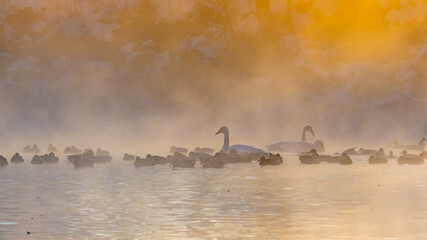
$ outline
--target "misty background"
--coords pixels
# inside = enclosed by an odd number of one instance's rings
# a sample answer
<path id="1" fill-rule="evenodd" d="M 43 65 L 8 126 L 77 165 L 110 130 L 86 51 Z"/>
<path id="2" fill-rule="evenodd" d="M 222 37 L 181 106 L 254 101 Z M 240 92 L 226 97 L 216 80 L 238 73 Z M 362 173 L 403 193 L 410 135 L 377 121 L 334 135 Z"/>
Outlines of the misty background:
<path id="1" fill-rule="evenodd" d="M 333 146 L 345 147 L 388 144 L 395 140 L 414 143 L 427 134 L 427 2 L 420 0 L 361 0 L 357 1 L 337 0 L 149 0 L 0 0 L 0 144 L 3 151 L 21 151 L 25 145 L 37 143 L 43 151 L 50 142 L 61 148 L 73 144 L 81 148 L 88 146 L 140 153 L 166 152 L 171 145 L 191 147 L 208 146 L 219 150 L 222 145 L 222 138 L 213 134 L 223 125 L 230 127 L 231 143 L 243 143 L 262 147 L 280 140 L 299 140 L 302 128 L 309 123 L 314 127 L 317 136 L 308 140 L 323 139 L 328 150 Z"/>

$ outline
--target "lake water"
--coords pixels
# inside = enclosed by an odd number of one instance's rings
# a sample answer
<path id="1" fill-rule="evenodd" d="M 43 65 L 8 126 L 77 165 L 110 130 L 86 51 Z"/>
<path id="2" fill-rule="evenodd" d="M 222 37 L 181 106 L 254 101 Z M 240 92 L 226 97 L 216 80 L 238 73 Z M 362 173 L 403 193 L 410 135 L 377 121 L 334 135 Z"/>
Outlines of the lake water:
<path id="1" fill-rule="evenodd" d="M 24 164 L 12 164 L 0 169 L 0 239 L 359 239 L 427 239 L 427 166 L 400 166 L 393 160 L 386 165 L 369 165 L 364 156 L 350 166 L 342 166 L 333 164 L 301 165 L 295 156 L 285 157 L 284 165 L 260 168 L 256 163 L 228 165 L 222 169 L 203 169 L 197 165 L 195 169 L 184 169 L 172 170 L 167 165 L 135 169 L 132 162 L 124 162 L 117 158 L 111 163 L 87 169 L 76 169 L 63 158 L 59 164 L 38 166 L 29 164 L 31 158 L 27 156 Z"/>

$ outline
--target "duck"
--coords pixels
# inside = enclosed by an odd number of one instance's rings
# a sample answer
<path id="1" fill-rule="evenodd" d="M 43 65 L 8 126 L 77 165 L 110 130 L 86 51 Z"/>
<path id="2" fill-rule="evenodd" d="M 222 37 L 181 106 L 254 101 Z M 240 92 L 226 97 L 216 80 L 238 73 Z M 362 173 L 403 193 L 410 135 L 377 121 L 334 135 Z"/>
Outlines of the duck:
<path id="1" fill-rule="evenodd" d="M 135 161 L 136 157 L 133 155 L 125 153 L 123 157 L 123 161 Z"/>
<path id="2" fill-rule="evenodd" d="M 226 161 L 222 158 L 221 158 L 214 156 L 210 156 L 210 155 L 206 157 L 199 158 L 199 160 L 203 168 L 218 168 L 216 169 L 222 168 L 226 165 Z"/>
<path id="3" fill-rule="evenodd" d="M 0 155 L 0 167 L 7 166 L 8 164 L 8 162 L 6 158 L 2 155 Z"/>
<path id="4" fill-rule="evenodd" d="M 306 133 L 309 132 L 315 137 L 314 131 L 312 127 L 313 126 L 308 125 L 303 128 L 302 134 L 301 141 L 283 141 L 269 145 L 268 144 L 267 149 L 271 151 L 282 152 L 293 152 L 291 153 L 297 152 L 295 153 L 307 152 L 311 150 L 312 149 L 316 149 L 316 151 L 320 152 L 324 152 L 325 150 L 324 143 L 320 140 L 318 140 L 313 143 L 307 142 L 306 139 Z"/>
<path id="5" fill-rule="evenodd" d="M 32 153 L 33 149 L 32 149 L 31 145 L 28 145 L 24 147 L 23 152 L 26 153 Z"/>
<path id="6" fill-rule="evenodd" d="M 80 154 L 82 153 L 81 149 L 79 149 L 74 146 L 69 146 L 64 149 L 64 154 Z"/>
<path id="7" fill-rule="evenodd" d="M 35 164 L 39 165 L 43 164 L 43 160 L 39 157 L 41 156 L 35 155 L 34 155 L 31 161 L 31 164 Z"/>
<path id="8" fill-rule="evenodd" d="M 268 157 L 261 156 L 257 162 L 258 162 L 260 166 L 273 165 L 273 166 L 282 164 L 283 163 L 283 159 L 278 152 L 276 155 L 270 153 L 269 152 Z"/>
<path id="9" fill-rule="evenodd" d="M 165 164 L 167 162 L 167 158 L 166 157 L 158 156 L 152 156 L 151 154 L 147 154 L 146 157 L 147 160 L 153 160 L 154 162 L 154 164 Z"/>
<path id="10" fill-rule="evenodd" d="M 141 167 L 154 166 L 155 164 L 154 159 L 141 158 L 138 156 L 137 156 L 134 163 L 134 166 L 138 168 Z"/>
<path id="11" fill-rule="evenodd" d="M 80 155 L 75 158 L 73 162 L 75 168 L 81 168 L 94 167 L 94 163 L 91 159 L 87 158 L 82 155 Z"/>
<path id="12" fill-rule="evenodd" d="M 47 152 L 52 153 L 53 153 L 57 152 L 57 148 L 55 147 L 50 143 L 48 146 L 47 151 Z"/>
<path id="13" fill-rule="evenodd" d="M 200 153 L 212 155 L 215 151 L 215 149 L 211 148 L 204 148 L 196 147 L 194 151 L 196 153 Z"/>
<path id="14" fill-rule="evenodd" d="M 379 158 L 387 158 L 387 157 L 383 148 L 380 148 L 374 155 L 374 157 Z"/>
<path id="15" fill-rule="evenodd" d="M 189 157 L 193 158 L 198 160 L 207 158 L 212 157 L 211 155 L 206 153 L 200 152 L 195 152 L 191 151 L 189 154 Z"/>
<path id="16" fill-rule="evenodd" d="M 381 157 L 373 155 L 371 155 L 368 160 L 369 164 L 387 164 L 388 160 L 386 157 Z"/>
<path id="17" fill-rule="evenodd" d="M 43 163 L 57 163 L 59 160 L 59 158 L 55 156 L 56 155 L 52 152 L 48 153 L 50 154 L 46 154 L 42 156 L 39 157 L 42 159 Z"/>
<path id="18" fill-rule="evenodd" d="M 398 158 L 394 155 L 393 151 L 390 151 L 388 156 L 385 158 L 390 159 L 395 159 Z"/>
<path id="19" fill-rule="evenodd" d="M 343 154 L 341 157 L 340 164 L 343 165 L 349 165 L 353 164 L 353 163 L 352 159 L 346 154 Z"/>
<path id="20" fill-rule="evenodd" d="M 424 151 L 418 155 L 411 154 L 407 154 L 405 153 L 398 158 L 398 164 L 401 165 L 406 164 L 413 165 L 424 164 L 427 153 Z M 405 150 L 404 152 L 406 152 Z"/>
<path id="21" fill-rule="evenodd" d="M 235 145 L 229 146 L 229 131 L 227 127 L 226 126 L 222 126 L 215 135 L 224 134 L 224 139 L 223 148 L 222 146 L 221 152 L 228 154 L 229 153 L 233 150 L 236 150 L 238 154 L 245 153 L 265 153 L 265 151 L 261 150 L 261 149 L 246 145 L 237 144 Z"/>
<path id="22" fill-rule="evenodd" d="M 173 156 L 169 156 L 169 158 L 168 159 L 172 168 L 194 168 L 196 162 L 195 159 L 188 157 L 181 153 L 177 152 L 175 152 Z"/>
<path id="23" fill-rule="evenodd" d="M 10 161 L 12 163 L 23 163 L 24 161 L 24 160 L 21 155 L 18 154 L 20 153 L 15 153 L 12 157 Z"/>
<path id="24" fill-rule="evenodd" d="M 173 154 L 177 152 L 183 154 L 187 154 L 188 150 L 188 149 L 182 147 L 178 147 L 172 146 L 169 151 L 169 153 Z"/>
<path id="25" fill-rule="evenodd" d="M 425 147 L 426 138 L 423 137 L 418 143 L 418 145 L 414 144 L 415 145 L 402 145 L 397 141 L 395 141 L 393 142 L 394 148 L 395 149 L 414 150 L 417 151 L 424 151 Z"/>
<path id="26" fill-rule="evenodd" d="M 319 164 L 321 161 L 320 157 L 318 153 L 315 149 L 313 149 L 307 154 L 306 154 L 299 156 L 299 161 L 300 159 L 301 164 Z"/>
<path id="27" fill-rule="evenodd" d="M 110 156 L 110 153 L 107 151 L 100 148 L 97 148 L 96 155 L 97 156 Z"/>

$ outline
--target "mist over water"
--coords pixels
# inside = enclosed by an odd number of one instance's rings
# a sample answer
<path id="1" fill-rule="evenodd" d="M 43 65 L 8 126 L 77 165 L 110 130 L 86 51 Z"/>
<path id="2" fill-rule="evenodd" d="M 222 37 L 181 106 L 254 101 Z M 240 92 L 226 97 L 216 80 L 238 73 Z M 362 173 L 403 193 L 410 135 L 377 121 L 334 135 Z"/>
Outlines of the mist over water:
<path id="1" fill-rule="evenodd" d="M 308 124 L 313 125 L 318 136 L 330 146 L 337 144 L 389 144 L 395 139 L 414 142 L 427 134 L 426 114 L 427 106 L 426 56 L 425 11 L 417 10 L 427 8 L 423 1 L 360 1 L 356 3 L 345 1 L 242 1 L 233 2 L 184 0 L 180 1 L 6 1 L 0 3 L 0 70 L 1 112 L 0 129 L 5 150 L 34 142 L 44 145 L 53 142 L 63 145 L 71 144 L 94 145 L 127 149 L 147 148 L 157 150 L 169 148 L 170 144 L 192 146 L 196 143 L 219 147 L 220 143 L 212 135 L 221 125 L 228 125 L 231 130 L 232 142 L 242 142 L 264 146 L 277 140 L 298 139 L 302 127 Z"/>

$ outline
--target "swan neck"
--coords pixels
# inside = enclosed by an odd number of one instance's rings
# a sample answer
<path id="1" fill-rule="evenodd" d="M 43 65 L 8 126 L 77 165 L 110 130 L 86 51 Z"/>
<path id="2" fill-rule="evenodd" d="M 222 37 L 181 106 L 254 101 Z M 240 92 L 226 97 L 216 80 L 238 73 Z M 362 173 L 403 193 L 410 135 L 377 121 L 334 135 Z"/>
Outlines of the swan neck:
<path id="1" fill-rule="evenodd" d="M 304 128 L 302 134 L 302 141 L 305 142 L 306 140 L 306 133 L 307 129 Z"/>
<path id="2" fill-rule="evenodd" d="M 221 151 L 225 153 L 228 151 L 229 147 L 229 134 L 230 133 L 226 132 L 224 134 L 224 143 Z"/>

